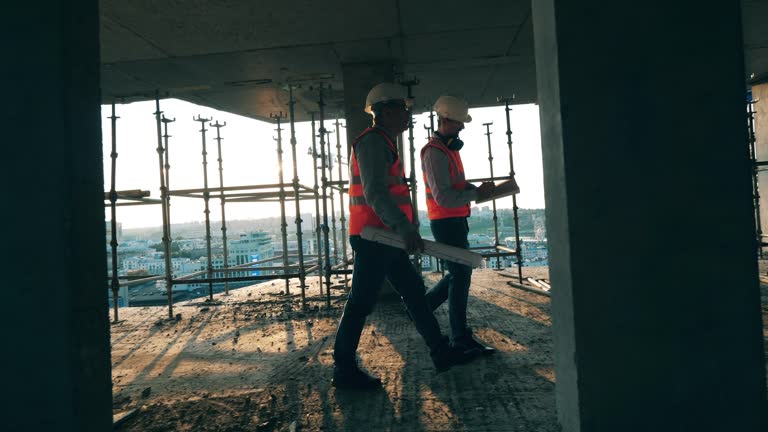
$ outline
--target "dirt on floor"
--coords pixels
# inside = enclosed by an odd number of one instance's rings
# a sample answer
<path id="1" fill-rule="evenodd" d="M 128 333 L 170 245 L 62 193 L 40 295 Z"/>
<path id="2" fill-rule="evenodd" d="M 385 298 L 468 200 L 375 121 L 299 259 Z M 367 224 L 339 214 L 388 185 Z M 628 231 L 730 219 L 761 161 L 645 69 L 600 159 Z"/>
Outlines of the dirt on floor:
<path id="1" fill-rule="evenodd" d="M 556 420 L 549 298 L 510 287 L 506 282 L 514 279 L 511 271 L 479 270 L 474 273 L 468 310 L 470 324 L 480 338 L 500 351 L 437 375 L 425 346 L 399 301 L 383 298 L 370 318 L 361 339 L 359 353 L 363 366 L 383 379 L 384 387 L 375 391 L 340 391 L 330 386 L 334 334 L 346 297 L 344 278 L 334 278 L 329 308 L 320 292 L 317 276 L 308 279 L 307 309 L 303 312 L 298 281 L 291 281 L 287 295 L 284 281 L 270 282 L 232 291 L 229 296 L 216 295 L 213 302 L 198 300 L 174 305 L 173 315 L 180 314 L 179 319 L 169 319 L 168 307 L 121 308 L 121 322 L 112 325 L 113 401 L 115 414 L 134 413 L 117 428 L 122 431 L 535 431 L 559 431 Z M 448 333 L 447 308 L 444 304 L 435 313 L 444 331 Z M 547 268 L 524 268 L 525 276 L 547 278 Z M 440 274 L 425 274 L 428 286 L 439 280 Z"/>

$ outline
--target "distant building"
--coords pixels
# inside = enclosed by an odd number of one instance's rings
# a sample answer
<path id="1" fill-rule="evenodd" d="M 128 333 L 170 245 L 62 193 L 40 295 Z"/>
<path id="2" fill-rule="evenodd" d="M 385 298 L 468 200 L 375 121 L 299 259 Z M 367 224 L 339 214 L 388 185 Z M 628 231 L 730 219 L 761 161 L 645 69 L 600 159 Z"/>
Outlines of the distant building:
<path id="1" fill-rule="evenodd" d="M 263 260 L 274 256 L 275 250 L 272 244 L 272 239 L 269 233 L 262 231 L 257 231 L 239 235 L 239 239 L 229 242 L 228 250 L 229 254 L 228 262 L 230 267 Z M 223 268 L 223 255 L 217 259 L 214 257 L 213 264 L 214 268 Z M 237 276 L 256 275 L 259 271 L 242 272 L 232 273 L 231 276 Z"/>

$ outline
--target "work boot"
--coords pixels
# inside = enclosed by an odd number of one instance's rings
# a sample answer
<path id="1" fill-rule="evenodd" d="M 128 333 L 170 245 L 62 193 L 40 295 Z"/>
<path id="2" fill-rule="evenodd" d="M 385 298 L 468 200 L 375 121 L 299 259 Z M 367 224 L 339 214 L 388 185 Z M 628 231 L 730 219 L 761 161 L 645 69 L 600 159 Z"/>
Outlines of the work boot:
<path id="1" fill-rule="evenodd" d="M 371 389 L 380 387 L 382 383 L 380 379 L 369 374 L 356 366 L 346 368 L 334 367 L 332 383 L 333 386 L 340 389 Z"/>
<path id="2" fill-rule="evenodd" d="M 479 352 L 472 351 L 466 352 L 462 348 L 457 348 L 450 344 L 449 344 L 447 338 L 440 345 L 431 352 L 432 361 L 438 373 L 445 371 L 456 365 L 466 364 L 479 355 Z"/>
<path id="3" fill-rule="evenodd" d="M 466 353 L 470 355 L 489 355 L 495 353 L 496 349 L 492 347 L 483 344 L 479 342 L 470 335 L 469 336 L 453 342 L 453 346 L 457 349 L 461 350 Z"/>

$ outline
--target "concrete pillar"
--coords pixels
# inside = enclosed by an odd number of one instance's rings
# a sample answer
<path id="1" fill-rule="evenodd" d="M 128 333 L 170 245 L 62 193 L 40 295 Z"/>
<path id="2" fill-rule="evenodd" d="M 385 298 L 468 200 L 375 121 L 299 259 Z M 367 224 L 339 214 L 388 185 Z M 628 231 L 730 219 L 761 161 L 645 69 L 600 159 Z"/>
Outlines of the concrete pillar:
<path id="1" fill-rule="evenodd" d="M 8 10 L 1 31 L 3 40 L 8 41 L 4 74 L 4 165 L 1 171 L 5 194 L 2 215 L 3 237 L 2 282 L 3 376 L 3 430 L 107 431 L 112 429 L 109 318 L 107 309 L 106 244 L 104 217 L 99 78 L 99 20 L 97 0 L 59 1 L 16 3 Z"/>
<path id="2" fill-rule="evenodd" d="M 757 100 L 753 107 L 756 112 L 754 115 L 754 123 L 756 143 L 756 157 L 758 161 L 768 161 L 768 82 L 761 82 L 763 83 L 753 85 L 752 90 L 753 100 Z M 760 196 L 760 222 L 763 235 L 768 234 L 768 171 L 761 171 L 758 176 L 759 181 L 758 185 Z M 760 169 L 765 169 L 765 166 Z"/>
<path id="3" fill-rule="evenodd" d="M 371 116 L 364 112 L 366 97 L 371 88 L 377 84 L 384 82 L 394 82 L 394 66 L 392 62 L 383 62 L 379 63 L 351 63 L 342 65 L 344 93 L 344 105 L 348 147 L 362 131 L 371 125 Z"/>
<path id="4" fill-rule="evenodd" d="M 745 136 L 745 89 L 739 3 L 722 1 L 704 7 L 697 1 L 626 3 L 538 0 L 533 3 L 538 90 L 541 118 L 547 225 L 549 239 L 558 416 L 564 431 L 763 431 L 766 413 L 766 377 L 754 241 L 749 162 Z"/>

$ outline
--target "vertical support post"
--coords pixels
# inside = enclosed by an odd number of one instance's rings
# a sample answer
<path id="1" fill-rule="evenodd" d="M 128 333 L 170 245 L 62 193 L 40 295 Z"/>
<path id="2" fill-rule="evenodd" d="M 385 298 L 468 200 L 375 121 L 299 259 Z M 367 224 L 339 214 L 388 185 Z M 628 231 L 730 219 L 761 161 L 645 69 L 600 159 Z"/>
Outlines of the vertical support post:
<path id="1" fill-rule="evenodd" d="M 319 110 L 319 132 L 320 136 L 322 184 L 323 208 L 323 223 L 324 241 L 323 245 L 325 258 L 324 262 L 325 266 L 326 300 L 326 306 L 330 309 L 330 293 L 331 279 L 330 251 L 327 200 L 327 194 L 328 180 L 326 176 L 325 131 L 324 124 L 324 109 L 325 105 L 323 92 L 324 88 L 321 82 L 318 87 L 319 98 L 318 102 Z"/>
<path id="2" fill-rule="evenodd" d="M 488 148 L 488 157 L 491 181 L 494 181 L 493 155 L 490 135 L 491 137 L 490 127 L 494 122 L 482 123 L 486 128 L 486 132 Z M 493 222 L 494 230 L 494 247 L 499 246 L 499 235 L 496 201 L 494 198 L 492 201 Z M 499 255 L 496 258 L 496 268 L 499 269 L 501 268 Z M 498 248 L 494 250 L 498 253 Z"/>
<path id="3" fill-rule="evenodd" d="M 760 196 L 759 191 L 759 168 L 757 159 L 756 140 L 754 122 L 755 111 L 752 106 L 758 101 L 750 100 L 747 104 L 747 114 L 748 124 L 747 137 L 752 165 L 753 194 L 754 200 L 755 221 L 758 252 L 760 258 L 763 258 L 763 242 L 761 218 Z"/>
<path id="4" fill-rule="evenodd" d="M 281 120 L 286 117 L 282 111 L 277 114 L 270 114 L 270 118 L 276 120 L 277 126 L 277 137 L 275 140 L 277 143 L 278 167 L 279 195 L 281 222 L 282 257 L 283 267 L 283 273 L 287 275 L 289 266 L 288 255 L 287 228 L 285 203 L 286 197 L 284 184 L 283 165 L 282 135 Z M 285 277 L 285 294 L 290 295 L 290 280 Z"/>
<path id="5" fill-rule="evenodd" d="M 413 112 L 412 107 L 408 109 L 409 118 L 408 129 L 409 153 L 409 157 L 410 167 L 409 176 L 413 214 L 413 221 L 416 226 L 420 226 L 418 207 L 417 190 L 418 186 L 416 176 L 415 163 L 414 125 Z M 407 97 L 413 100 L 413 86 L 419 84 L 419 80 L 415 79 L 400 83 L 407 87 Z M 417 251 L 413 256 L 413 264 L 416 270 L 421 274 L 422 268 L 421 263 L 422 259 L 420 254 Z"/>
<path id="6" fill-rule="evenodd" d="M 118 276 L 118 251 L 116 209 L 117 196 L 116 187 L 116 163 L 118 155 L 116 148 L 116 126 L 118 117 L 116 115 L 115 103 L 111 103 L 111 116 L 107 117 L 111 120 L 111 183 L 109 196 L 111 212 L 111 241 L 110 239 L 112 269 L 111 286 L 113 297 L 114 323 L 119 322 L 118 307 L 118 299 L 120 286 Z M 128 300 L 126 295 L 126 302 Z"/>
<path id="7" fill-rule="evenodd" d="M 162 119 L 163 113 L 160 109 L 160 103 L 159 92 L 156 91 L 156 99 L 155 97 L 156 109 L 155 113 L 156 122 L 157 142 L 158 146 L 156 150 L 158 154 L 161 197 L 161 203 L 163 226 L 163 235 L 165 274 L 166 289 L 168 302 L 168 309 L 169 319 L 174 318 L 173 311 L 172 288 L 171 245 L 170 230 L 168 216 L 168 201 L 169 197 L 164 170 L 165 161 L 162 134 Z"/>
<path id="8" fill-rule="evenodd" d="M 510 97 L 498 97 L 497 101 L 505 103 L 506 127 L 507 143 L 509 156 L 510 172 L 511 177 L 515 177 L 512 143 L 512 135 L 510 115 L 511 110 L 510 104 L 514 97 L 514 95 Z M 519 231 L 519 219 L 516 195 L 512 195 L 513 209 L 513 217 L 515 236 L 516 245 L 515 249 L 516 253 L 518 272 L 518 279 L 519 283 L 522 283 L 522 266 L 523 264 L 520 238 Z"/>
<path id="9" fill-rule="evenodd" d="M 346 220 L 344 206 L 344 188 L 342 162 L 342 152 L 340 135 L 341 131 L 341 125 L 337 114 L 335 125 L 337 142 L 336 144 L 337 154 L 337 165 L 338 169 L 339 191 L 340 220 L 342 255 L 343 256 L 342 261 L 345 265 L 348 263 L 347 256 L 347 250 L 346 246 L 348 241 L 346 230 Z M 345 272 L 344 277 L 346 283 L 347 278 L 347 274 Z"/>
<path id="10" fill-rule="evenodd" d="M 329 193 L 331 213 L 331 227 L 333 247 L 333 255 L 334 259 L 333 264 L 338 264 L 339 260 L 338 255 L 338 245 L 336 224 L 335 209 L 333 169 L 333 156 L 331 150 L 330 135 L 334 131 L 326 131 L 327 143 L 328 150 L 326 155 L 327 159 L 327 163 L 326 167 L 328 172 L 328 180 L 330 187 Z"/>
<path id="11" fill-rule="evenodd" d="M 203 176 L 204 184 L 203 190 L 204 207 L 206 234 L 207 274 L 209 289 L 209 300 L 213 301 L 213 282 L 209 280 L 213 278 L 213 270 L 211 245 L 210 211 L 209 206 L 210 194 L 208 182 L 207 163 L 206 130 L 205 123 L 212 121 L 199 115 L 192 119 L 201 123 L 202 153 Z"/>
<path id="12" fill-rule="evenodd" d="M 221 215 L 221 225 L 223 249 L 223 275 L 225 279 L 225 295 L 229 295 L 229 274 L 226 270 L 229 268 L 228 261 L 228 245 L 226 219 L 225 208 L 225 204 L 226 200 L 223 188 L 224 188 L 223 175 L 223 163 L 221 141 L 224 138 L 221 138 L 220 129 L 226 126 L 226 122 L 220 124 L 218 120 L 212 126 L 216 128 L 217 135 L 215 139 L 217 143 L 218 158 L 217 158 L 219 174 L 220 197 Z"/>
<path id="13" fill-rule="evenodd" d="M 431 106 L 429 108 L 429 114 L 430 124 L 429 128 L 430 132 L 430 138 L 433 133 L 434 133 L 435 129 L 434 119 L 435 115 L 435 113 Z"/>
<path id="14" fill-rule="evenodd" d="M 168 191 L 166 202 L 166 218 L 168 226 L 168 236 L 172 239 L 170 216 L 170 202 L 171 198 L 170 193 L 170 177 L 169 173 L 170 169 L 169 156 L 169 143 L 168 124 L 173 122 L 176 120 L 167 118 L 163 115 L 161 119 L 163 123 L 164 133 L 163 132 L 164 148 L 164 160 L 166 188 Z"/>
<path id="15" fill-rule="evenodd" d="M 293 94 L 293 86 L 288 84 L 289 94 L 289 111 L 290 139 L 293 167 L 293 176 L 292 183 L 294 192 L 295 208 L 297 248 L 299 264 L 299 277 L 301 293 L 302 310 L 306 310 L 306 280 L 303 247 L 303 241 L 302 224 L 300 202 L 301 197 L 300 194 L 297 163 L 297 152 L 296 148 L 297 144 L 295 129 L 295 100 Z"/>
<path id="16" fill-rule="evenodd" d="M 316 147 L 316 136 L 315 113 L 311 112 L 312 145 L 311 150 L 313 167 L 314 185 L 315 211 L 315 215 L 316 253 L 318 266 L 319 286 L 320 294 L 322 297 L 322 292 L 323 274 L 324 270 L 322 265 L 323 261 L 322 257 L 321 238 L 320 215 L 318 174 L 317 173 L 318 168 L 317 163 L 318 155 Z"/>

